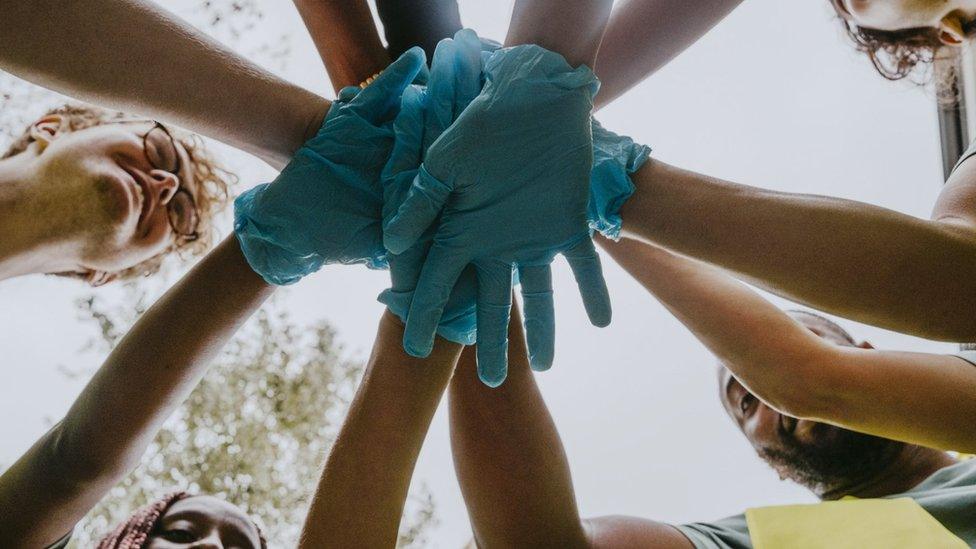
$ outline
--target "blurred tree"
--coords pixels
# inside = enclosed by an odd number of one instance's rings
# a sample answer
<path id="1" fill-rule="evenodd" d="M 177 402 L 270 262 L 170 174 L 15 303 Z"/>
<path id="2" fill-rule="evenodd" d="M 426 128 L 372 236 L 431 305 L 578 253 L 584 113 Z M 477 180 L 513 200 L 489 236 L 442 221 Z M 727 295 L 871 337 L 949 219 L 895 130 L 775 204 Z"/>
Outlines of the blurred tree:
<path id="1" fill-rule="evenodd" d="M 238 505 L 254 516 L 274 546 L 295 546 L 322 465 L 362 373 L 362 363 L 347 361 L 332 329 L 325 321 L 299 326 L 271 300 L 234 338 L 181 409 L 168 421 L 147 452 L 140 466 L 122 482 L 94 509 L 76 531 L 73 547 L 87 547 L 138 507 L 176 488 L 220 496 Z M 150 301 L 144 288 L 131 283 L 124 290 L 128 297 L 106 303 L 100 292 L 79 300 L 79 311 L 99 330 L 91 345 L 103 351 L 113 347 Z M 401 547 L 420 547 L 425 540 L 424 532 L 434 523 L 433 504 L 428 491 L 411 496 L 400 538 Z"/>
<path id="2" fill-rule="evenodd" d="M 319 473 L 362 372 L 362 364 L 345 359 L 333 329 L 325 322 L 298 325 L 271 300 L 236 336 L 183 406 L 165 425 L 143 458 L 142 464 L 112 490 L 78 527 L 70 547 L 88 547 L 135 508 L 178 488 L 223 497 L 245 509 L 259 522 L 273 547 L 295 545 Z M 282 9 L 278 0 L 174 0 L 163 5 L 251 60 L 282 71 L 290 54 L 289 35 L 264 32 L 260 26 L 267 13 Z M 86 350 L 105 356 L 143 312 L 187 266 L 168 262 L 157 276 L 114 288 L 104 288 L 77 301 L 81 320 L 97 328 Z M 44 111 L 71 100 L 0 71 L 0 152 Z M 433 500 L 425 487 L 409 499 L 399 545 L 403 547 L 422 547 L 427 529 L 435 523 Z M 61 368 L 67 375 L 88 378 L 94 371 Z"/>

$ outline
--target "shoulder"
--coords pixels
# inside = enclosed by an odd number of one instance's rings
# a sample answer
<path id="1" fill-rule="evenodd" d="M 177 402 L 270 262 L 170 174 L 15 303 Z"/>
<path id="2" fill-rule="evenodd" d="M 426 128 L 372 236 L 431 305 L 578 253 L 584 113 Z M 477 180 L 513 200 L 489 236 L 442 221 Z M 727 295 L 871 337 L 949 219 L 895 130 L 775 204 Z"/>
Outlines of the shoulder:
<path id="1" fill-rule="evenodd" d="M 646 547 L 651 546 L 663 549 L 716 549 L 737 548 L 741 546 L 708 542 L 707 527 L 704 523 L 676 526 L 641 518 L 613 515 L 588 519 L 584 521 L 590 543 L 593 548 L 628 547 Z M 725 527 L 720 524 L 730 519 L 726 519 L 711 525 L 716 531 L 726 529 L 730 535 L 735 531 L 731 523 Z M 744 535 L 748 539 L 748 532 L 743 518 L 741 522 L 745 530 Z"/>

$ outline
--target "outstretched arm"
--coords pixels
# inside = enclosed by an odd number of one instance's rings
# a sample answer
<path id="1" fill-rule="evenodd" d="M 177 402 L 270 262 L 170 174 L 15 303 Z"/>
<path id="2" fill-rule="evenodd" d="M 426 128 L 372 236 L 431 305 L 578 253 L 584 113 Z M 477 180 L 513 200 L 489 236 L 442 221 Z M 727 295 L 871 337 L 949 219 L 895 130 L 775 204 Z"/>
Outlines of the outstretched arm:
<path id="1" fill-rule="evenodd" d="M 561 54 L 571 66 L 585 65 L 593 67 L 609 18 L 613 2 L 609 0 L 516 0 L 512 18 L 505 45 L 535 44 L 551 51 Z"/>
<path id="2" fill-rule="evenodd" d="M 328 101 L 308 91 L 284 81 L 234 53 L 149 0 L 14 0 L 3 3 L 3 30 L 0 34 L 0 68 L 24 79 L 80 99 L 171 122 L 255 154 L 277 168 L 282 168 L 302 143 L 315 134 L 329 108 Z"/>
<path id="3" fill-rule="evenodd" d="M 192 391 L 221 347 L 273 291 L 248 266 L 233 236 L 218 246 L 140 318 L 93 377 L 62 420 L 36 442 L 12 467 L 0 475 L 0 546 L 30 548 L 45 547 L 67 533 L 118 481 L 134 468 L 163 422 Z"/>
<path id="4" fill-rule="evenodd" d="M 740 4 L 743 0 L 699 0 L 692 2 L 684 0 L 623 0 L 613 10 L 596 61 L 596 73 L 601 81 L 601 88 L 595 100 L 597 108 L 605 106 L 655 72 L 697 41 Z"/>
<path id="5" fill-rule="evenodd" d="M 462 355 L 449 390 L 451 440 L 455 466 L 478 547 L 600 547 L 645 546 L 688 549 L 692 544 L 672 526 L 641 519 L 609 518 L 581 520 L 576 504 L 568 461 L 557 431 L 530 369 L 518 312 L 514 308 L 509 331 L 509 377 L 499 388 L 489 389 L 477 380 L 475 353 L 469 347 Z"/>
<path id="6" fill-rule="evenodd" d="M 652 159 L 632 177 L 636 191 L 621 209 L 625 234 L 722 267 L 778 295 L 837 315 L 926 338 L 953 341 L 976 341 L 976 162 L 969 160 L 952 175 L 930 221 L 868 204 L 830 197 L 778 192 L 732 183 L 686 171 Z"/>
<path id="7" fill-rule="evenodd" d="M 420 359 L 408 355 L 402 350 L 403 323 L 388 311 L 381 319 L 376 339 L 366 372 L 326 463 L 304 527 L 300 547 L 392 547 L 396 544 L 398 529 L 415 464 L 433 415 L 452 374 L 462 347 L 440 338 L 428 358 Z"/>
<path id="8" fill-rule="evenodd" d="M 792 416 L 825 422 L 883 437 L 938 448 L 968 452 L 976 451 L 976 442 L 971 419 L 976 412 L 976 367 L 957 357 L 925 353 L 894 352 L 834 344 L 818 336 L 752 290 L 714 267 L 672 253 L 664 249 L 628 239 L 615 244 L 603 240 L 604 247 L 617 261 L 696 335 L 745 386 L 775 409 Z"/>
<path id="9" fill-rule="evenodd" d="M 383 46 L 376 29 L 368 3 L 364 0 L 293 0 L 320 55 L 336 92 L 346 86 L 356 85 L 375 75 L 389 64 L 390 58 Z"/>

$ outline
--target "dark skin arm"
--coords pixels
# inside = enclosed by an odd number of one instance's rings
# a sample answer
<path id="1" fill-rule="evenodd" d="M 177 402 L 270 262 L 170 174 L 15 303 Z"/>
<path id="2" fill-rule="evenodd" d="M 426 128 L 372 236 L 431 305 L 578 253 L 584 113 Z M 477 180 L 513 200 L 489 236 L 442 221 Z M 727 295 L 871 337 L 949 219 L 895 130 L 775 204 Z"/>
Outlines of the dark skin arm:
<path id="1" fill-rule="evenodd" d="M 976 341 L 976 164 L 971 159 L 952 175 L 937 203 L 931 220 L 921 219 L 868 204 L 830 197 L 777 192 L 733 183 L 682 170 L 653 159 L 632 177 L 637 190 L 621 211 L 626 235 L 726 268 L 746 280 L 779 295 L 840 316 L 926 338 L 951 341 Z"/>
<path id="2" fill-rule="evenodd" d="M 452 450 L 455 466 L 478 547 L 607 547 L 638 546 L 689 549 L 692 545 L 679 531 L 668 525 L 638 518 L 610 517 L 581 520 L 577 507 L 568 461 L 556 428 L 530 370 L 520 316 L 515 307 L 509 329 L 509 373 L 505 383 L 495 389 L 489 389 L 478 381 L 474 348 L 468 348 L 462 355 L 449 389 L 449 405 Z"/>
<path id="3" fill-rule="evenodd" d="M 269 297 L 274 290 L 249 268 L 234 237 L 230 237 L 218 246 L 142 316 L 114 350 L 59 423 L 46 433 L 0 478 L 0 546 L 32 548 L 48 546 L 69 531 L 119 481 L 135 467 L 161 425 L 193 390 L 218 352 L 248 317 Z"/>
<path id="4" fill-rule="evenodd" d="M 326 463 L 304 527 L 300 547 L 395 547 L 399 525 L 416 461 L 434 413 L 451 377 L 462 346 L 439 338 L 430 356 L 422 359 L 408 355 L 402 350 L 403 323 L 388 311 L 381 319 L 375 344 L 363 379 Z"/>
<path id="5" fill-rule="evenodd" d="M 379 37 L 368 4 L 365 0 L 293 0 L 300 14 L 323 62 L 336 92 L 346 86 L 356 85 L 383 70 L 390 62 L 390 58 Z"/>

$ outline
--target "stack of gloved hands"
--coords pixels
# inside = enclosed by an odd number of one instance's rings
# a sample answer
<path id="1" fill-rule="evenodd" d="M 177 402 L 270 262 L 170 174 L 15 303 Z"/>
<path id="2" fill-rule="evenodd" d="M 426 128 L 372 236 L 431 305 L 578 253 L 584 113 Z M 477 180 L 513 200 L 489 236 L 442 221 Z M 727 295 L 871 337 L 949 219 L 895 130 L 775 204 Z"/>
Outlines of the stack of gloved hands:
<path id="1" fill-rule="evenodd" d="M 449 340 L 468 345 L 477 343 L 478 372 L 482 382 L 495 387 L 504 381 L 507 369 L 507 336 L 513 281 L 520 283 L 531 367 L 543 371 L 552 365 L 555 333 L 550 264 L 558 253 L 565 255 L 574 273 L 592 324 L 609 325 L 612 309 L 590 230 L 617 239 L 621 224 L 619 210 L 634 190 L 628 176 L 645 161 L 650 149 L 602 128 L 592 117 L 592 100 L 600 84 L 588 67 L 571 68 L 561 56 L 534 45 L 505 48 L 478 38 L 474 31 L 464 30 L 438 44 L 428 73 L 421 49 L 411 48 L 362 91 L 347 87 L 333 104 L 317 135 L 305 143 L 275 181 L 247 191 L 235 201 L 235 231 L 250 266 L 270 284 L 290 284 L 330 263 L 363 263 L 372 268 L 390 268 L 392 284 L 378 299 L 405 322 L 404 349 L 419 358 L 430 354 L 436 333 Z"/>

